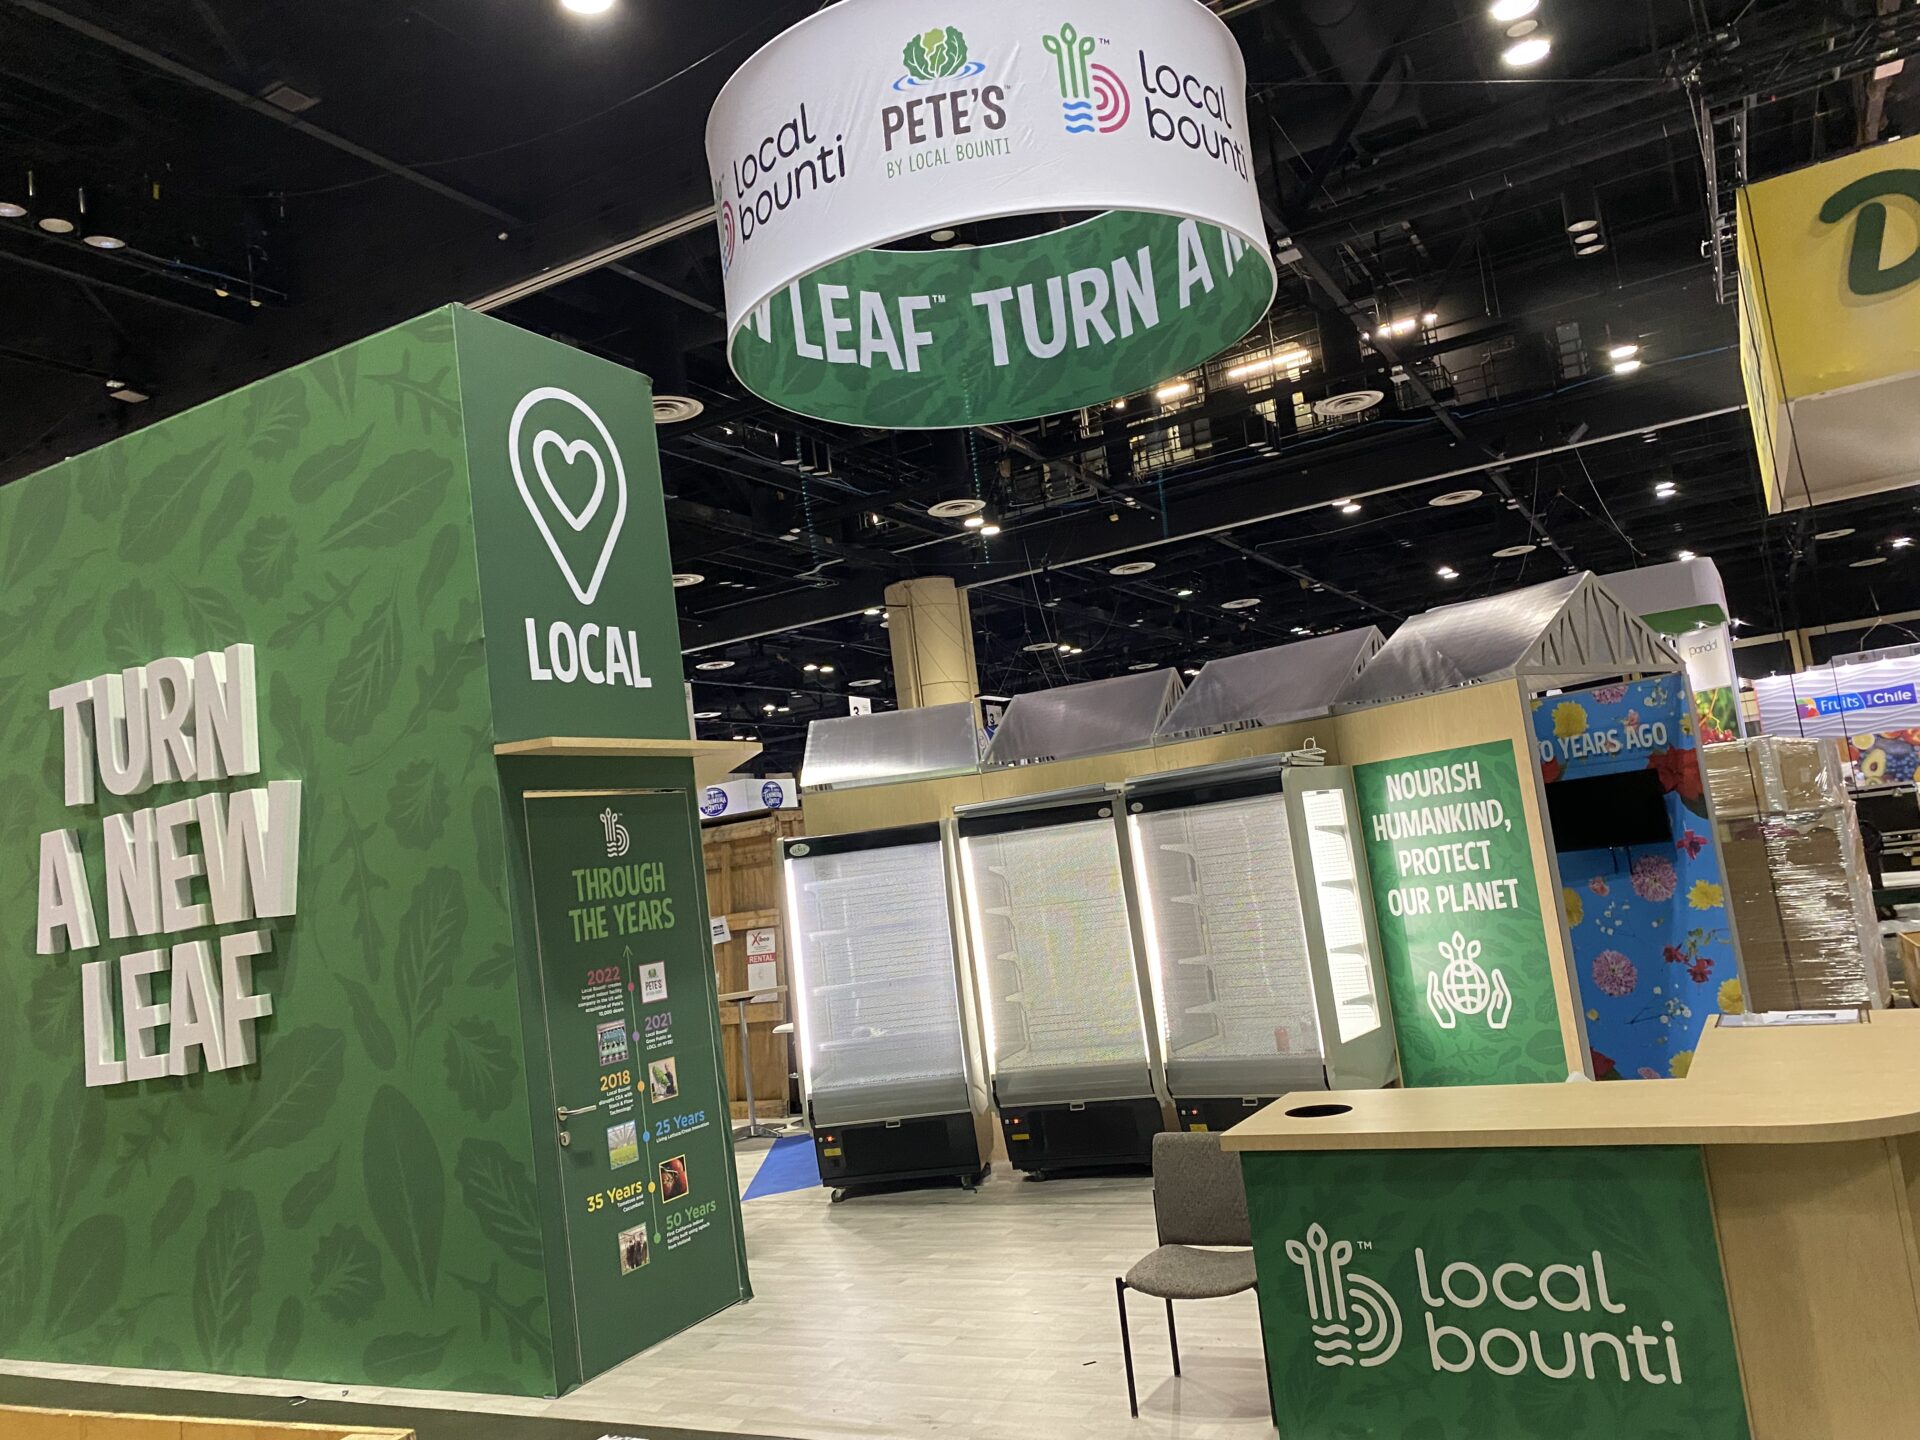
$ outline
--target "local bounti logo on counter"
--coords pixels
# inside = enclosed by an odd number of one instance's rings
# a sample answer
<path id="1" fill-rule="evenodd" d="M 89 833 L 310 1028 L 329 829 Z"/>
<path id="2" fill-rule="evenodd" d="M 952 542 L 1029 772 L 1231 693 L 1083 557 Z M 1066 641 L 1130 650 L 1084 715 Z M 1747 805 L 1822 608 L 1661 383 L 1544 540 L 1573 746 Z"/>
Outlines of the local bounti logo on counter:
<path id="1" fill-rule="evenodd" d="M 1611 1292 L 1604 1254 L 1597 1249 L 1576 1261 L 1535 1266 L 1511 1260 L 1486 1269 L 1467 1260 L 1445 1261 L 1416 1246 L 1412 1258 L 1424 1340 L 1423 1361 L 1433 1373 L 1466 1374 L 1480 1370 L 1508 1378 L 1532 1372 L 1555 1380 L 1684 1385 L 1679 1338 L 1671 1320 L 1625 1325 L 1630 1309 Z M 1328 1368 L 1384 1366 L 1404 1352 L 1420 1356 L 1419 1346 L 1407 1347 L 1402 1302 L 1379 1281 L 1352 1268 L 1356 1254 L 1372 1250 L 1369 1242 L 1336 1241 L 1316 1222 L 1303 1240 L 1286 1241 L 1287 1258 L 1298 1266 L 1317 1364 Z"/>

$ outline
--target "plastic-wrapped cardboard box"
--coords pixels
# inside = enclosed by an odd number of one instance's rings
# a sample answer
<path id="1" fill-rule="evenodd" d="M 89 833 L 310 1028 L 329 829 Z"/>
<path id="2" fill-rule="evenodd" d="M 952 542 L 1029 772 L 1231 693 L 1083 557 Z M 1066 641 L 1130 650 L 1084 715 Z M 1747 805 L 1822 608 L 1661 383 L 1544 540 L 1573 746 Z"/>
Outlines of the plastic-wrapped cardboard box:
<path id="1" fill-rule="evenodd" d="M 1752 740 L 1708 746 L 1702 752 L 1746 983 L 1748 1009 L 1756 1011 L 1886 1005 L 1888 985 L 1873 914 L 1869 879 L 1852 804 L 1833 748 L 1822 741 L 1762 736 Z"/>

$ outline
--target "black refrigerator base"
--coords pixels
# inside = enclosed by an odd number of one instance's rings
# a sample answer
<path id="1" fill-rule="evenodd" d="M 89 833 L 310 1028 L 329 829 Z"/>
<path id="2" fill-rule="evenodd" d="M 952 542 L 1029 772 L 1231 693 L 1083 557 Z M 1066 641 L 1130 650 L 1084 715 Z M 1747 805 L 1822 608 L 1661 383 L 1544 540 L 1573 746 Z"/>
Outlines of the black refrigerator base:
<path id="1" fill-rule="evenodd" d="M 1175 1105 L 1178 1127 L 1183 1131 L 1218 1132 L 1227 1130 L 1256 1114 L 1278 1097 L 1234 1097 L 1176 1100 Z"/>
<path id="2" fill-rule="evenodd" d="M 1151 1166 L 1152 1137 L 1166 1128 L 1160 1102 L 1149 1098 L 1001 1108 L 1001 1121 L 1012 1166 L 1036 1179 L 1078 1170 Z"/>
<path id="3" fill-rule="evenodd" d="M 974 1114 L 965 1111 L 936 1116 L 841 1126 L 816 1126 L 813 1139 L 821 1185 L 840 1191 L 858 1187 L 941 1179 L 958 1180 L 969 1188 L 988 1168 Z"/>

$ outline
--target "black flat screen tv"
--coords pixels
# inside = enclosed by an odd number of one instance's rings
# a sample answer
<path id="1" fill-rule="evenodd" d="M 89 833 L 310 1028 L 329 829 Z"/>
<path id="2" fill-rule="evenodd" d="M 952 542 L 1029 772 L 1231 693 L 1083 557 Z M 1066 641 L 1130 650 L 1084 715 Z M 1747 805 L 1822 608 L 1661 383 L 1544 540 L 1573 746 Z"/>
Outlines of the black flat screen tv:
<path id="1" fill-rule="evenodd" d="M 1673 831 L 1660 776 L 1651 769 L 1588 778 L 1564 780 L 1546 786 L 1549 818 L 1557 852 L 1618 848 L 1672 841 Z"/>

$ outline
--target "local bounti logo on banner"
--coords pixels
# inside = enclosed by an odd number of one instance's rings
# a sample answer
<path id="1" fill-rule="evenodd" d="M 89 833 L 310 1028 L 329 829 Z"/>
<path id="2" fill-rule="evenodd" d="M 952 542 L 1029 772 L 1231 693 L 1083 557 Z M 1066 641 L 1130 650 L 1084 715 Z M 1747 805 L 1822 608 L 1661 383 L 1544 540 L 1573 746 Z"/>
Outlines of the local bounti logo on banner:
<path id="1" fill-rule="evenodd" d="M 1259 321 L 1276 288 L 1254 177 L 1241 53 L 1223 22 L 1193 0 L 1131 0 L 1125 7 L 1041 0 L 956 0 L 927 25 L 928 7 L 843 0 L 783 34 L 748 61 L 719 96 L 707 128 L 734 370 L 750 389 L 785 408 L 831 421 L 898 428 L 938 428 L 1027 418 L 1129 395 L 1212 357 Z M 900 243 L 990 220 L 1003 243 L 935 249 Z M 1048 216 L 1091 216 L 1034 234 Z"/>

